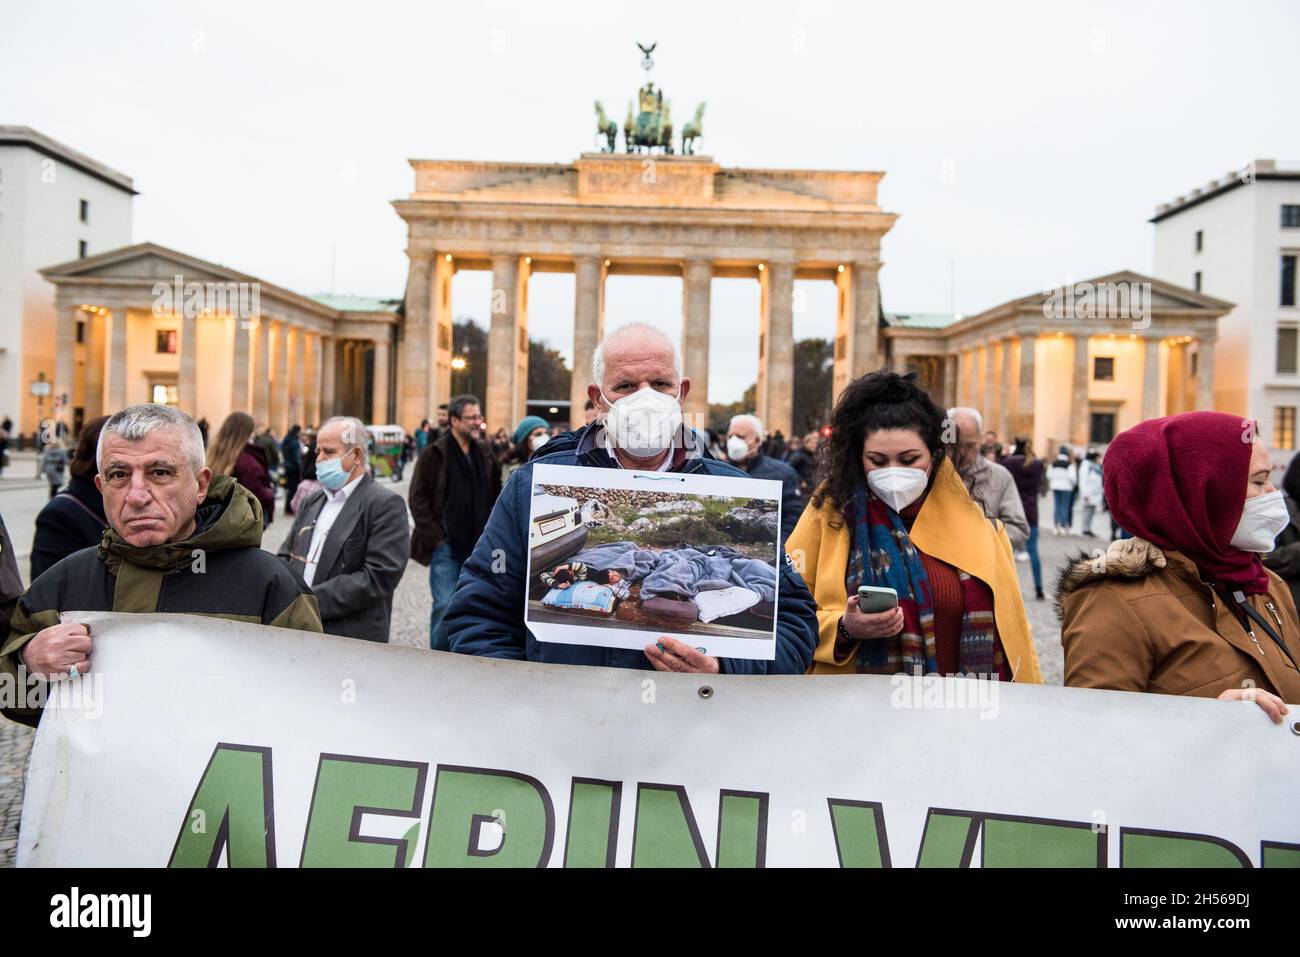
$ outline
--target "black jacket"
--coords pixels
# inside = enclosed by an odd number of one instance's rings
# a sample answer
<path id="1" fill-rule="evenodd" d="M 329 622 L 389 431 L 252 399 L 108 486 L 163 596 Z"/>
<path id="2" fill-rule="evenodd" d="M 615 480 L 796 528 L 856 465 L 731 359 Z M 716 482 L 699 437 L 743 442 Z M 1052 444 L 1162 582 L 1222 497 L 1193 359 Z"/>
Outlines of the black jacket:
<path id="1" fill-rule="evenodd" d="M 446 495 L 447 457 L 451 452 L 450 444 L 457 441 L 448 429 L 427 445 L 417 460 L 408 493 L 408 501 L 414 526 L 411 536 L 410 557 L 422 565 L 429 565 L 433 552 L 444 541 L 443 508 Z M 489 477 L 489 503 L 495 502 L 501 490 L 501 472 L 485 442 L 476 441 L 471 445 L 472 454 L 478 455 Z"/>
<path id="2" fill-rule="evenodd" d="M 378 485 L 370 474 L 365 474 L 350 495 L 329 530 L 310 586 L 316 597 L 325 633 L 380 642 L 389 641 L 392 597 L 406 567 L 409 551 L 409 527 L 406 504 L 398 495 Z M 277 553 L 300 580 L 304 572 L 312 531 L 328 499 L 325 490 L 315 492 L 303 501 L 294 519 L 293 527 Z"/>
<path id="3" fill-rule="evenodd" d="M 60 560 L 84 548 L 98 545 L 108 523 L 104 514 L 102 495 L 95 485 L 93 477 L 79 477 L 73 476 L 63 490 L 46 504 L 37 517 L 30 559 L 31 566 L 30 573 L 33 581 Z"/>

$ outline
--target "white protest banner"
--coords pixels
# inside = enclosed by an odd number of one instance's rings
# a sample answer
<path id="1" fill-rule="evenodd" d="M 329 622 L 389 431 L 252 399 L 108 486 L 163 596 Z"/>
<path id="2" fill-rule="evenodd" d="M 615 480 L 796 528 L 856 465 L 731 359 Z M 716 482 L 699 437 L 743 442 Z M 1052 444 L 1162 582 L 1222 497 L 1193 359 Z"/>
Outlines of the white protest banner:
<path id="1" fill-rule="evenodd" d="M 742 866 L 1296 866 L 1300 861 L 1300 734 L 1269 722 L 1255 704 L 936 678 L 692 676 L 477 659 L 210 619 L 177 616 L 78 615 L 93 624 L 95 672 L 103 677 L 93 705 L 67 706 L 57 697 L 43 716 L 31 759 L 18 851 L 21 865 L 150 866 Z"/>
<path id="2" fill-rule="evenodd" d="M 703 653 L 722 657 L 774 660 L 780 560 L 785 560 L 780 543 L 781 482 L 708 474 L 583 468 L 539 463 L 533 467 L 529 531 L 529 554 L 524 621 L 537 640 L 638 650 L 666 635 L 685 641 Z"/>

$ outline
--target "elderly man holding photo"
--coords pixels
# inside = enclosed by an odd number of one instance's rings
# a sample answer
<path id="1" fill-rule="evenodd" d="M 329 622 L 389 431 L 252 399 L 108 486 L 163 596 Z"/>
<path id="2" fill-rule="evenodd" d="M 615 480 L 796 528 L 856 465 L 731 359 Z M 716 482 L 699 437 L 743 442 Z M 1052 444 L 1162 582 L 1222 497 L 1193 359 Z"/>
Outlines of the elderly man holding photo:
<path id="1" fill-rule="evenodd" d="M 213 476 L 205 466 L 201 433 L 191 418 L 173 407 L 145 403 L 119 411 L 104 424 L 98 444 L 96 485 L 102 493 L 109 527 L 100 544 L 71 554 L 41 575 L 18 601 L 8 639 L 0 652 L 0 670 L 13 682 L 30 675 L 44 680 L 89 672 L 93 661 L 93 635 L 84 623 L 59 623 L 61 611 L 159 612 L 201 614 L 315 632 L 323 630 L 314 596 L 275 556 L 261 549 L 262 508 L 253 495 L 227 476 Z M 3 713 L 14 720 L 36 724 L 40 708 L 10 708 Z"/>
<path id="2" fill-rule="evenodd" d="M 551 440 L 540 455 L 514 472 L 498 499 L 484 531 L 463 570 L 446 619 L 452 652 L 544 662 L 685 672 L 801 674 L 808 669 L 817 640 L 817 622 L 812 598 L 799 575 L 779 559 L 779 599 L 776 611 L 776 658 L 771 662 L 712 657 L 668 636 L 637 650 L 538 642 L 525 626 L 521 612 L 526 596 L 533 466 L 537 463 L 602 468 L 744 477 L 744 473 L 709 456 L 700 438 L 683 420 L 682 404 L 690 390 L 690 379 L 683 376 L 677 346 L 663 332 L 645 324 L 631 324 L 611 334 L 595 349 L 588 395 L 601 417 L 590 425 Z"/>

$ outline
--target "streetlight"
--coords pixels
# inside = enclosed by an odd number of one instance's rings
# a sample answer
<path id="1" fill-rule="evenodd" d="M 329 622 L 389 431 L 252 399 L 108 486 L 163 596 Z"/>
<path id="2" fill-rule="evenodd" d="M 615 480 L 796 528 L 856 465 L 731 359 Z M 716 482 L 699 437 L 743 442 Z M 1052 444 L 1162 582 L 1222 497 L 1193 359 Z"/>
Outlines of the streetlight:
<path id="1" fill-rule="evenodd" d="M 450 365 L 453 370 L 460 371 L 466 370 L 467 362 L 463 355 L 457 355 L 451 359 Z"/>

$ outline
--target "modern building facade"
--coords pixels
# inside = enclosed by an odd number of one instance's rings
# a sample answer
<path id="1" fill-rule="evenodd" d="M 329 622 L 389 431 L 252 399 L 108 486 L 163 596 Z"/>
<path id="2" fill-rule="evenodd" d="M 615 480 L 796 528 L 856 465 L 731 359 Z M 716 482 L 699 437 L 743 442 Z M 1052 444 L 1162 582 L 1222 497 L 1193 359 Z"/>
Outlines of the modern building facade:
<path id="1" fill-rule="evenodd" d="M 1236 303 L 1220 324 L 1214 407 L 1257 420 L 1277 464 L 1285 464 L 1297 447 L 1297 412 L 1300 408 L 1300 300 L 1297 287 L 1297 262 L 1300 257 L 1300 165 L 1258 159 L 1247 167 L 1160 205 L 1151 221 L 1155 226 L 1154 273 L 1161 278 Z"/>
<path id="2" fill-rule="evenodd" d="M 42 267 L 89 256 L 131 243 L 133 179 L 26 126 L 0 126 L 0 418 L 10 417 L 19 431 L 33 433 L 42 419 L 56 415 L 73 424 L 63 405 L 66 395 L 56 389 L 56 322 L 55 289 L 39 274 Z"/>

